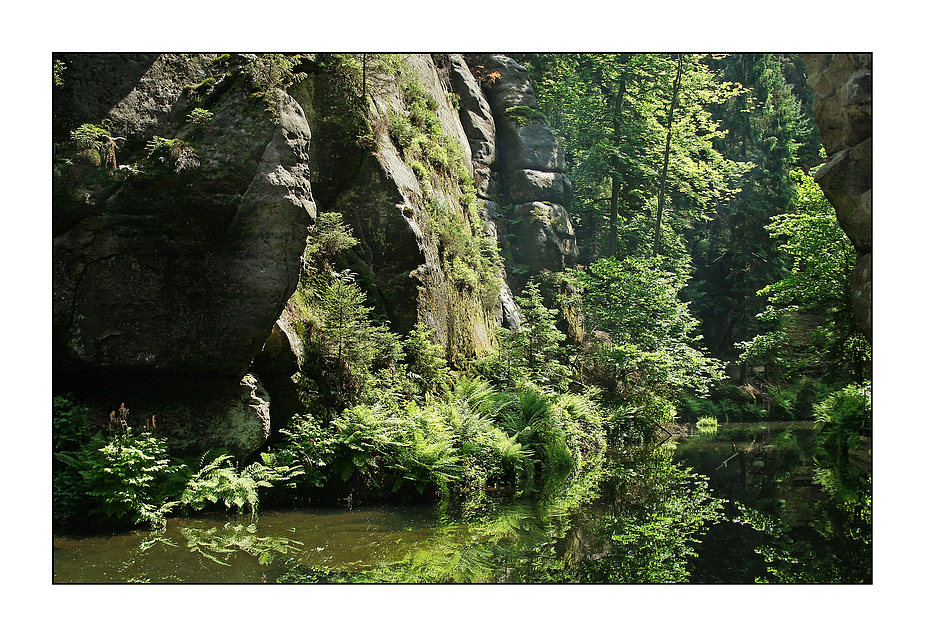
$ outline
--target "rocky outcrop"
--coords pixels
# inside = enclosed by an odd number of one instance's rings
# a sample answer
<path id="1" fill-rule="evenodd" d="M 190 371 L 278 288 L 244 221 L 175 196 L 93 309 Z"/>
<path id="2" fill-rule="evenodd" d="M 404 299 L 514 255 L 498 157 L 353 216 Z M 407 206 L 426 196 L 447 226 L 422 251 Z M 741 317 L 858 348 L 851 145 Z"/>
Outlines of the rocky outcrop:
<path id="1" fill-rule="evenodd" d="M 144 386 L 128 387 L 123 379 L 112 378 L 107 380 L 107 394 L 115 396 L 117 392 L 125 397 L 124 406 L 130 410 L 126 423 L 136 431 L 145 430 L 152 431 L 167 439 L 171 454 L 179 456 L 197 456 L 212 449 L 222 449 L 240 458 L 247 458 L 264 446 L 271 432 L 270 396 L 260 380 L 252 374 L 247 374 L 235 382 L 210 378 L 169 375 L 152 375 L 145 378 Z M 117 405 L 118 401 L 108 402 L 96 395 L 96 405 Z"/>
<path id="2" fill-rule="evenodd" d="M 492 111 L 478 80 L 472 73 L 465 59 L 459 53 L 447 56 L 448 75 L 452 89 L 459 98 L 459 117 L 469 144 L 475 185 L 482 209 L 482 219 L 494 245 L 503 245 L 498 229 L 500 216 L 498 203 L 499 195 L 497 179 L 493 179 L 493 172 L 497 157 L 497 131 Z M 508 283 L 507 273 L 502 271 L 499 275 L 501 282 L 499 297 L 499 321 L 503 326 L 514 328 L 520 325 L 521 318 Z"/>
<path id="3" fill-rule="evenodd" d="M 475 183 L 479 196 L 487 199 L 492 197 L 494 193 L 489 190 L 492 166 L 496 157 L 496 128 L 491 109 L 479 85 L 462 56 L 457 54 L 448 55 L 448 73 L 452 89 L 459 97 L 459 117 L 469 144 Z"/>
<path id="4" fill-rule="evenodd" d="M 511 257 L 531 276 L 547 271 L 560 272 L 574 264 L 578 255 L 576 239 L 566 208 L 571 199 L 572 186 L 566 174 L 565 156 L 540 111 L 527 69 L 509 57 L 502 55 L 466 55 L 466 62 L 475 70 L 491 109 L 497 131 L 497 160 L 495 166 L 499 181 L 503 184 L 504 200 L 509 205 L 510 217 L 504 220 L 508 226 L 516 226 L 516 232 L 511 232 Z"/>
<path id="5" fill-rule="evenodd" d="M 176 453 L 194 453 L 216 445 L 244 457 L 263 445 L 269 433 L 269 397 L 257 377 L 245 374 L 266 341 L 298 281 L 308 228 L 316 215 L 309 182 L 310 130 L 300 105 L 278 87 L 262 82 L 251 56 L 167 55 L 87 55 L 67 55 L 65 85 L 55 95 L 53 344 L 55 391 L 75 391 L 99 405 L 126 403 L 136 417 L 155 417 L 159 432 L 168 436 Z M 68 134 L 84 123 L 105 128 L 103 140 L 119 144 L 101 162 L 96 149 L 77 149 Z"/>
<path id="6" fill-rule="evenodd" d="M 268 440 L 271 419 L 277 429 L 301 408 L 294 379 L 307 364 L 299 334 L 306 326 L 289 301 L 299 280 L 306 239 L 318 210 L 340 212 L 359 243 L 336 264 L 357 271 L 374 309 L 402 334 L 421 321 L 430 326 L 452 364 L 480 355 L 495 344 L 495 325 L 518 326 L 519 314 L 500 262 L 489 256 L 493 247 L 513 236 L 509 252 L 521 278 L 548 271 L 561 272 L 577 255 L 567 209 L 572 190 L 557 141 L 540 116 L 526 70 L 505 56 L 484 56 L 476 74 L 462 55 L 409 55 L 368 70 L 360 97 L 350 61 L 336 71 L 336 56 L 307 56 L 297 80 L 292 68 L 251 55 L 68 55 L 65 85 L 55 96 L 54 263 L 54 366 L 63 391 L 78 386 L 105 404 L 125 402 L 137 417 L 154 417 L 180 453 L 218 444 L 246 456 Z M 76 148 L 68 136 L 83 123 L 102 127 L 99 149 Z M 424 135 L 409 146 L 395 126 L 403 118 Z M 412 108 L 413 94 L 427 98 Z M 465 154 L 461 171 L 456 146 Z"/>
<path id="7" fill-rule="evenodd" d="M 475 153 L 477 168 L 491 161 L 493 138 L 491 121 L 463 120 L 451 98 L 450 79 L 446 65 L 437 65 L 431 55 L 401 55 L 399 60 L 385 60 L 383 56 L 369 56 L 365 96 L 351 95 L 351 84 L 324 70 L 311 74 L 301 86 L 294 87 L 293 94 L 303 105 L 315 130 L 314 147 L 325 151 L 313 157 L 313 178 L 322 186 L 317 199 L 320 210 L 340 212 L 360 243 L 340 260 L 358 274 L 371 302 L 397 332 L 408 333 L 419 321 L 428 325 L 444 348 L 452 363 L 481 354 L 493 346 L 498 300 L 495 290 L 499 281 L 479 281 L 461 275 L 462 265 L 453 271 L 460 246 L 451 244 L 451 233 L 460 242 L 489 239 L 489 230 L 483 219 L 463 205 L 460 181 L 446 158 L 439 167 L 421 154 L 421 148 L 405 148 L 394 121 L 403 119 L 408 127 L 406 132 L 427 144 L 429 152 L 445 150 L 453 143 L 465 152 L 464 169 L 472 178 L 472 153 L 464 126 L 481 126 L 483 147 Z M 411 113 L 410 93 L 426 96 L 427 117 L 435 117 L 425 134 L 421 113 Z M 328 68 L 337 64 L 336 60 L 327 60 Z M 491 273 L 496 280 L 502 273 Z"/>
<path id="8" fill-rule="evenodd" d="M 817 172 L 816 180 L 835 210 L 839 222 L 857 251 L 857 263 L 851 278 L 853 309 L 859 327 L 868 340 L 872 340 L 872 83 L 870 54 L 807 54 L 803 56 L 807 71 L 807 84 L 814 93 L 814 114 L 828 158 L 824 166 Z"/>
<path id="9" fill-rule="evenodd" d="M 257 88 L 242 68 L 225 72 L 217 82 L 206 56 L 158 56 L 123 99 L 100 100 L 101 105 L 116 102 L 106 113 L 85 113 L 97 122 L 105 118 L 111 137 L 125 137 L 124 149 L 118 149 L 120 169 L 78 171 L 66 163 L 58 163 L 55 204 L 58 225 L 54 239 L 54 321 L 56 370 L 65 373 L 106 369 L 128 372 L 168 372 L 225 375 L 239 379 L 260 350 L 298 280 L 307 232 L 315 214 L 307 169 L 310 132 L 301 107 L 283 91 L 269 87 L 260 99 L 253 96 Z M 119 76 L 120 58 L 126 67 L 136 69 L 134 55 L 106 58 L 110 67 L 101 75 L 90 55 L 69 57 L 68 79 L 92 93 L 106 93 L 108 76 Z M 193 124 L 189 116 L 195 107 L 211 112 L 211 121 Z M 203 95 L 194 101 L 196 85 Z"/>

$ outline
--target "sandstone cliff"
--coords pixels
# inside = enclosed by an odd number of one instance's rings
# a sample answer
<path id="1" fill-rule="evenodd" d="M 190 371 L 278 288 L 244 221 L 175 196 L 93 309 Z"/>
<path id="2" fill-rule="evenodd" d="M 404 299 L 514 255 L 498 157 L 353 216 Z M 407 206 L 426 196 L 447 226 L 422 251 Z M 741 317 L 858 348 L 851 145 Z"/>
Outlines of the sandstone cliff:
<path id="1" fill-rule="evenodd" d="M 225 443 L 242 455 L 259 447 L 270 431 L 267 403 L 287 392 L 285 380 L 303 363 L 288 301 L 299 281 L 303 253 L 318 211 L 339 211 L 360 243 L 338 264 L 358 272 L 371 300 L 396 332 L 407 333 L 418 321 L 430 325 L 451 362 L 460 363 L 493 347 L 495 326 L 518 321 L 508 282 L 512 262 L 522 276 L 561 270 L 575 260 L 574 235 L 565 209 L 571 191 L 554 135 L 535 114 L 536 104 L 526 71 L 507 57 L 446 55 L 352 56 L 288 56 L 68 54 L 65 84 L 55 92 L 54 237 L 54 362 L 57 392 L 77 387 L 103 401 L 125 401 L 141 418 L 156 414 L 161 427 L 186 448 Z M 75 145 L 69 134 L 86 123 L 95 126 L 91 140 Z M 265 391 L 255 371 L 275 378 Z"/>
<path id="2" fill-rule="evenodd" d="M 872 84 L 871 54 L 808 54 L 803 56 L 807 70 L 807 83 L 814 93 L 814 114 L 828 158 L 825 164 L 817 173 L 816 180 L 835 209 L 838 220 L 857 251 L 857 263 L 851 278 L 853 308 L 859 327 L 868 340 L 872 339 Z"/>

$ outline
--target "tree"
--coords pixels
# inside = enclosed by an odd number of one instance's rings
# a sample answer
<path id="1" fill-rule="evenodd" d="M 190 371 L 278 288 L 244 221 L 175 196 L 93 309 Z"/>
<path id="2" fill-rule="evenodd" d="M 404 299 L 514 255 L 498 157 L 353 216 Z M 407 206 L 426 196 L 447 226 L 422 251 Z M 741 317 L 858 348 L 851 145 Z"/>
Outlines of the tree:
<path id="1" fill-rule="evenodd" d="M 794 374 L 809 368 L 823 367 L 840 379 L 864 380 L 871 355 L 870 347 L 858 329 L 852 313 L 850 278 L 856 258 L 856 251 L 838 223 L 833 209 L 810 174 L 795 169 L 790 175 L 797 188 L 794 206 L 790 211 L 773 217 L 766 227 L 771 236 L 781 242 L 780 248 L 790 262 L 785 275 L 758 291 L 758 295 L 767 298 L 767 310 L 760 315 L 762 320 L 776 326 L 769 333 L 760 335 L 745 343 L 743 357 L 781 363 L 787 372 Z M 809 340 L 801 343 L 794 338 L 795 331 L 807 324 L 807 317 L 816 317 L 819 324 L 814 328 Z"/>
<path id="2" fill-rule="evenodd" d="M 374 369 L 391 367 L 401 357 L 401 347 L 398 337 L 389 330 L 387 325 L 375 325 L 369 315 L 371 309 L 365 306 L 366 295 L 355 282 L 355 273 L 346 269 L 342 272 L 331 272 L 327 282 L 320 285 L 319 312 L 322 323 L 321 341 L 333 367 L 335 378 L 335 388 L 342 399 L 356 398 L 370 379 L 370 374 Z"/>
<path id="3" fill-rule="evenodd" d="M 735 82 L 746 89 L 724 102 L 711 107 L 729 133 L 715 141 L 718 152 L 748 168 L 731 182 L 735 194 L 720 204 L 708 221 L 698 222 L 690 233 L 691 251 L 695 268 L 693 281 L 687 297 L 693 302 L 693 310 L 706 327 L 705 343 L 714 355 L 727 359 L 735 359 L 734 342 L 751 337 L 761 329 L 754 316 L 763 308 L 756 291 L 783 276 L 785 263 L 766 227 L 771 217 L 787 210 L 796 194 L 788 171 L 815 146 L 808 114 L 795 89 L 786 79 L 787 59 L 782 56 L 767 54 L 740 54 L 713 58 L 711 63 L 726 81 Z"/>
<path id="4" fill-rule="evenodd" d="M 678 96 L 681 82 L 683 66 L 683 54 L 678 54 L 677 72 L 673 87 L 671 105 L 668 116 L 666 140 L 660 179 L 659 184 L 658 204 L 655 223 L 655 229 L 653 246 L 653 256 L 657 258 L 659 249 L 659 239 L 661 224 L 665 201 L 665 191 L 667 175 L 669 154 L 671 147 L 672 126 L 675 110 L 678 105 Z"/>
<path id="5" fill-rule="evenodd" d="M 559 310 L 545 307 L 540 289 L 535 281 L 530 281 L 525 287 L 522 295 L 515 299 L 521 311 L 521 324 L 514 330 L 501 329 L 501 348 L 507 364 L 509 378 L 516 377 L 529 380 L 545 387 L 567 388 L 571 370 L 562 362 L 566 356 L 563 346 L 566 336 L 555 326 Z"/>
<path id="6" fill-rule="evenodd" d="M 621 260 L 610 257 L 595 262 L 586 270 L 571 271 L 570 276 L 580 292 L 580 301 L 588 331 L 596 335 L 597 346 L 587 351 L 587 371 L 608 390 L 625 398 L 642 398 L 649 392 L 676 399 L 684 390 L 704 391 L 720 376 L 719 362 L 708 358 L 696 347 L 699 337 L 697 333 L 698 323 L 690 313 L 688 304 L 679 300 L 679 294 L 690 274 L 685 270 L 675 272 L 665 269 L 663 260 L 650 257 L 631 257 Z"/>
<path id="7" fill-rule="evenodd" d="M 677 82 L 677 61 L 666 55 L 559 54 L 523 56 L 537 78 L 537 98 L 565 150 L 575 193 L 570 212 L 579 223 L 579 238 L 591 244 L 581 246 L 581 252 L 592 260 L 603 254 L 626 256 L 652 252 L 652 247 L 644 237 L 652 236 L 658 204 L 659 184 L 664 183 L 663 209 L 673 208 L 672 222 L 660 224 L 660 251 L 674 255 L 687 251 L 677 233 L 692 221 L 712 212 L 717 204 L 729 195 L 729 182 L 742 168 L 717 152 L 713 142 L 724 134 L 709 107 L 724 103 L 739 90 L 734 84 L 722 81 L 708 66 L 706 55 L 684 55 L 684 76 Z M 685 105 L 683 117 L 670 113 L 677 83 L 677 100 Z M 671 149 L 665 168 L 665 148 Z M 672 138 L 668 144 L 669 120 Z"/>

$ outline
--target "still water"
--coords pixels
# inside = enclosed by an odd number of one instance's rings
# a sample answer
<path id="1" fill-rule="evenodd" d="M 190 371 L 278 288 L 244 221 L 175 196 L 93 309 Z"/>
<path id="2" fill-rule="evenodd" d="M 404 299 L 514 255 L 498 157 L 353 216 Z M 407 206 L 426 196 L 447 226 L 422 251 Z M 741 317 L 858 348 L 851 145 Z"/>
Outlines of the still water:
<path id="1" fill-rule="evenodd" d="M 126 533 L 91 536 L 54 538 L 54 579 L 55 583 L 178 582 L 218 583 L 228 582 L 251 583 L 274 582 L 293 560 L 305 566 L 363 570 L 382 561 L 399 557 L 406 548 L 431 536 L 440 523 L 436 512 L 428 507 L 379 507 L 327 510 L 312 509 L 261 513 L 255 520 L 248 517 L 206 516 L 189 519 L 169 519 L 166 529 L 159 531 L 138 530 Z"/>
<path id="2" fill-rule="evenodd" d="M 482 501 L 476 514 L 421 506 L 379 506 L 262 512 L 255 518 L 219 515 L 169 520 L 166 529 L 99 535 L 54 537 L 53 578 L 54 583 L 256 583 L 286 581 L 353 581 L 356 574 L 371 573 L 364 581 L 462 581 L 466 582 L 573 581 L 582 564 L 602 564 L 617 551 L 645 553 L 650 548 L 645 537 L 619 545 L 613 540 L 632 536 L 635 530 L 626 528 L 627 501 L 637 489 L 596 484 L 579 493 L 571 492 L 530 502 L 499 499 Z M 773 503 L 781 522 L 796 533 L 811 523 L 813 504 L 822 496 L 812 480 L 813 423 L 730 423 L 711 436 L 692 434 L 673 441 L 675 461 L 709 478 L 711 491 L 725 502 L 725 519 L 709 527 L 693 558 L 679 547 L 677 560 L 684 560 L 692 582 L 727 583 L 753 582 L 763 572 L 761 560 L 755 553 L 755 540 L 735 517 L 741 502 L 753 507 Z M 660 574 L 671 570 L 662 564 L 646 564 L 640 572 Z M 623 567 L 638 558 L 631 555 L 616 561 Z M 649 478 L 634 469 L 641 485 Z"/>

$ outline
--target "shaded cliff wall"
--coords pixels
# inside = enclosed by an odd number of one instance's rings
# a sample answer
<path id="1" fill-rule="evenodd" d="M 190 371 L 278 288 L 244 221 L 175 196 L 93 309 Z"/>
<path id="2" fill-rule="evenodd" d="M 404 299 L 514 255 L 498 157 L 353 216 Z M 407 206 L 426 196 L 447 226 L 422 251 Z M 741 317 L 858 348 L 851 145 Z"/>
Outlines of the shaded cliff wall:
<path id="1" fill-rule="evenodd" d="M 291 321 L 297 320 L 289 300 L 300 278 L 304 248 L 318 211 L 339 211 L 360 243 L 336 264 L 358 272 L 371 301 L 400 334 L 422 321 L 432 328 L 452 364 L 459 364 L 494 347 L 496 325 L 518 325 L 519 315 L 507 282 L 513 270 L 519 287 L 530 276 L 563 270 L 577 254 L 566 209 L 571 189 L 555 138 L 538 113 L 526 70 L 505 55 L 476 56 L 477 66 L 463 55 L 367 56 L 361 77 L 355 63 L 338 65 L 335 56 L 309 55 L 294 69 L 281 56 L 81 54 L 56 56 L 67 63 L 64 88 L 56 89 L 54 108 L 54 363 L 57 392 L 77 387 L 113 407 L 123 400 L 139 420 L 156 416 L 160 431 L 174 438 L 180 451 L 225 443 L 242 455 L 258 448 L 270 433 L 268 404 L 284 395 L 290 409 L 275 412 L 273 428 L 280 428 L 298 404 L 291 380 L 306 361 Z M 84 123 L 104 128 L 97 150 L 76 147 L 68 134 Z M 274 377 L 266 393 L 259 374 Z M 507 269 L 498 257 L 499 243 L 508 260 Z"/>
<path id="2" fill-rule="evenodd" d="M 872 339 L 872 63 L 871 54 L 807 54 L 803 56 L 807 71 L 807 84 L 814 93 L 814 114 L 828 158 L 824 166 L 817 172 L 816 180 L 835 209 L 838 220 L 857 251 L 857 263 L 851 278 L 853 310 L 859 327 L 868 340 Z"/>
<path id="3" fill-rule="evenodd" d="M 476 73 L 493 116 L 496 133 L 496 150 L 491 178 L 495 182 L 486 189 L 497 205 L 503 233 L 509 244 L 509 270 L 517 288 L 531 277 L 547 272 L 559 272 L 575 264 L 578 254 L 576 239 L 567 210 L 572 194 L 572 185 L 566 174 L 565 157 L 554 134 L 541 114 L 527 69 L 509 57 L 497 55 L 467 55 L 464 60 Z"/>
<path id="4" fill-rule="evenodd" d="M 93 55 L 69 56 L 66 83 L 72 90 L 57 97 L 57 110 L 71 113 L 71 126 L 81 119 L 101 126 L 120 142 L 115 151 L 118 170 L 99 166 L 61 139 L 55 168 L 54 305 L 55 368 L 61 373 L 90 371 L 192 373 L 241 377 L 261 348 L 298 279 L 308 229 L 315 215 L 308 170 L 310 131 L 300 106 L 281 89 L 256 86 L 242 64 L 224 70 L 214 67 L 211 55 L 107 56 L 104 65 Z M 134 86 L 110 86 L 110 78 L 124 78 L 132 68 L 136 77 L 147 64 Z M 194 107 L 212 112 L 209 123 L 193 124 L 189 117 Z M 184 87 L 202 86 L 201 95 Z"/>

